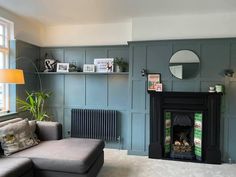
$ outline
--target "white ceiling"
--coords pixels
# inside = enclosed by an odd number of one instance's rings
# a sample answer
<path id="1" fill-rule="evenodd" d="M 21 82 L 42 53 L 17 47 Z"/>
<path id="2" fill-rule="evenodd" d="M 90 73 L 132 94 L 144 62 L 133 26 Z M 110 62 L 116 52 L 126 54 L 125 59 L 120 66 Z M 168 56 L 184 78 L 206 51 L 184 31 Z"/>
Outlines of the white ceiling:
<path id="1" fill-rule="evenodd" d="M 0 6 L 16 14 L 39 22 L 45 25 L 63 25 L 68 24 L 72 25 L 77 24 L 108 23 L 117 22 L 122 22 L 129 21 L 133 18 L 138 17 L 144 17 L 170 15 L 191 14 L 236 12 L 236 0 L 0 0 Z"/>

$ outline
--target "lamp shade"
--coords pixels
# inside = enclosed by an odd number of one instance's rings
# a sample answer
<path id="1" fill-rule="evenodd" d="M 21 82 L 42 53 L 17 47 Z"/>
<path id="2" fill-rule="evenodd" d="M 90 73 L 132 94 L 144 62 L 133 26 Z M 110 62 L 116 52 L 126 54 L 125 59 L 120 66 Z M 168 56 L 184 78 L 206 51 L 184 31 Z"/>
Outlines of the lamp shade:
<path id="1" fill-rule="evenodd" d="M 25 83 L 24 78 L 23 70 L 15 69 L 0 69 L 0 83 L 8 83 L 19 84 L 23 84 Z"/>

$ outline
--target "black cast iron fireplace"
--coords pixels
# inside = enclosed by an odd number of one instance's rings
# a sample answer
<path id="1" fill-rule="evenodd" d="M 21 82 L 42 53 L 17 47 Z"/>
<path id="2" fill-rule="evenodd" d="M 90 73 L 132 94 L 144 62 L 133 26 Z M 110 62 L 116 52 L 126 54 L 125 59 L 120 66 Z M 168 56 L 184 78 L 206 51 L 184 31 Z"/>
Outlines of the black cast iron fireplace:
<path id="1" fill-rule="evenodd" d="M 150 134 L 149 157 L 159 159 L 168 159 L 185 160 L 216 164 L 221 164 L 221 153 L 219 148 L 220 144 L 220 109 L 221 93 L 187 92 L 149 92 L 150 96 Z"/>

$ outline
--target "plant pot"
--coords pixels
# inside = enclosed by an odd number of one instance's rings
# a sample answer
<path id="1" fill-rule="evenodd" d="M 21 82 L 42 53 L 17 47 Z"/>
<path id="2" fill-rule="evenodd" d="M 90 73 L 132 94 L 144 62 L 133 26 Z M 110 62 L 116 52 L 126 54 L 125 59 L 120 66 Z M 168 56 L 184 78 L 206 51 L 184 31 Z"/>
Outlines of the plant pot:
<path id="1" fill-rule="evenodd" d="M 115 71 L 118 72 L 123 72 L 123 67 L 122 67 L 118 65 L 115 66 Z"/>

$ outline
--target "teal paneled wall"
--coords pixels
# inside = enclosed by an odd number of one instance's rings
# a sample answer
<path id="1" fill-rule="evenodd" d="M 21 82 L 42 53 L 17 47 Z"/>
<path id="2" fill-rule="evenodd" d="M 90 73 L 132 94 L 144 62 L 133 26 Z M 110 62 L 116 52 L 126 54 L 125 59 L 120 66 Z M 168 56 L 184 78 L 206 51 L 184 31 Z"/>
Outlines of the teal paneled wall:
<path id="1" fill-rule="evenodd" d="M 46 52 L 50 55 L 62 62 L 76 62 L 76 64 L 81 66 L 85 63 L 93 63 L 93 58 L 106 57 L 112 57 L 121 56 L 129 61 L 129 75 L 41 75 L 43 82 L 43 89 L 53 90 L 53 95 L 50 100 L 47 108 L 56 120 L 60 121 L 64 126 L 64 135 L 69 137 L 71 123 L 70 116 L 70 112 L 72 108 L 115 109 L 119 110 L 119 131 L 121 135 L 123 148 L 129 150 L 129 154 L 147 155 L 149 142 L 149 95 L 147 94 L 146 77 L 141 76 L 141 69 L 147 69 L 149 73 L 156 72 L 161 73 L 165 91 L 187 91 L 204 92 L 208 91 L 208 87 L 217 84 L 224 84 L 226 88 L 226 93 L 222 98 L 221 140 L 221 148 L 223 153 L 223 157 L 226 161 L 230 157 L 236 161 L 235 138 L 236 130 L 236 91 L 236 78 L 225 78 L 222 70 L 231 68 L 236 71 L 236 39 L 200 39 L 198 40 L 175 40 L 153 41 L 130 42 L 128 46 L 105 46 L 83 47 L 52 47 L 40 48 L 20 41 L 17 45 L 18 56 L 24 55 L 35 59 L 39 58 L 43 59 Z M 177 79 L 172 76 L 168 68 L 168 63 L 173 53 L 182 49 L 187 49 L 192 50 L 199 55 L 201 63 L 199 73 L 194 79 L 181 80 Z M 22 95 L 25 88 L 34 89 L 37 84 L 37 77 L 31 74 L 32 66 L 23 63 L 23 67 L 29 68 L 27 86 L 21 86 L 21 88 L 17 95 Z M 107 146 L 119 148 L 118 144 L 110 144 Z"/>
<path id="2" fill-rule="evenodd" d="M 70 136 L 71 118 L 70 114 L 72 108 L 97 109 L 113 109 L 118 110 L 118 132 L 121 137 L 122 142 L 121 146 L 125 149 L 127 148 L 128 116 L 128 75 L 86 75 L 42 75 L 43 84 L 43 88 L 52 91 L 53 95 L 47 107 L 48 111 L 54 116 L 54 119 L 64 124 L 64 136 L 66 137 Z M 41 59 L 43 59 L 46 52 L 47 54 L 62 62 L 74 63 L 82 68 L 83 64 L 93 64 L 94 58 L 123 57 L 127 62 L 129 59 L 129 51 L 128 46 L 97 46 L 93 47 L 69 47 L 41 48 L 40 53 Z M 120 148 L 119 144 L 116 143 L 112 144 L 108 144 L 107 147 L 113 147 Z"/>
<path id="3" fill-rule="evenodd" d="M 236 79 L 232 78 L 227 78 L 223 76 L 224 69 L 234 69 L 236 72 L 236 39 L 201 39 L 197 40 L 175 40 L 153 41 L 129 42 L 130 58 L 129 95 L 130 108 L 129 125 L 129 154 L 148 154 L 149 134 L 149 96 L 146 90 L 146 77 L 142 77 L 140 72 L 142 68 L 146 69 L 149 73 L 161 73 L 162 81 L 164 85 L 164 91 L 180 91 L 203 92 L 207 92 L 209 86 L 213 86 L 216 84 L 224 84 L 226 88 L 226 94 L 222 98 L 221 141 L 221 146 L 223 159 L 227 160 L 230 157 L 236 161 L 236 154 L 235 145 L 236 140 L 234 135 L 236 134 L 236 113 L 235 109 L 236 103 L 236 96 L 235 92 L 236 88 Z M 200 58 L 201 63 L 199 73 L 196 77 L 192 79 L 180 80 L 172 76 L 169 70 L 168 63 L 172 55 L 177 51 L 183 49 L 188 49 L 194 51 Z M 143 133 L 147 133 L 144 136 Z"/>
<path id="4" fill-rule="evenodd" d="M 13 62 L 16 63 L 16 68 L 20 68 L 24 70 L 25 85 L 16 85 L 16 96 L 19 98 L 24 99 L 26 95 L 25 91 L 30 91 L 34 90 L 34 91 L 38 90 L 39 86 L 39 77 L 36 75 L 35 74 L 36 64 L 35 66 L 36 61 L 39 57 L 40 52 L 40 48 L 37 46 L 18 40 L 16 41 L 12 41 L 12 43 L 15 43 L 16 48 L 14 49 L 16 53 L 16 61 Z M 28 114 L 24 114 L 25 117 L 26 115 L 29 119 L 30 118 Z"/>

